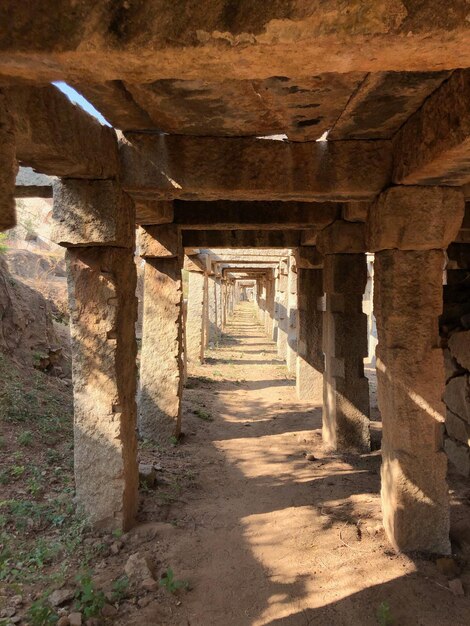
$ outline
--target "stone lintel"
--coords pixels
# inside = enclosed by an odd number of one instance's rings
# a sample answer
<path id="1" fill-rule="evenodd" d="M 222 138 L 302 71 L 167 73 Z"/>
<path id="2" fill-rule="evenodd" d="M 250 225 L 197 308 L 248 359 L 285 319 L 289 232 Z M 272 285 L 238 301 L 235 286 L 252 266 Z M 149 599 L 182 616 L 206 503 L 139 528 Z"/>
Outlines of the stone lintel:
<path id="1" fill-rule="evenodd" d="M 71 313 L 71 324 L 74 412 L 74 456 L 77 499 L 92 524 L 102 528 L 127 530 L 133 523 L 138 507 L 138 484 L 136 426 L 136 356 L 135 323 L 137 318 L 136 283 L 136 269 L 134 261 L 134 248 L 89 248 L 68 249 L 67 256 L 69 302 Z"/>
<path id="2" fill-rule="evenodd" d="M 180 256 L 182 250 L 181 243 L 181 235 L 177 227 L 172 224 L 166 224 L 162 225 L 149 225 L 139 228 L 139 233 L 138 240 L 140 256 L 144 258 L 161 258 L 166 257 L 168 258 Z"/>
<path id="3" fill-rule="evenodd" d="M 6 105 L 5 99 L 0 91 L 0 232 L 16 226 L 15 194 L 15 180 L 18 168 L 16 157 L 15 137 L 13 119 Z"/>
<path id="4" fill-rule="evenodd" d="M 286 228 L 300 230 L 315 228 L 323 228 L 332 222 L 341 215 L 342 204 L 332 202 L 324 203 L 260 201 L 249 202 L 223 201 L 204 202 L 200 201 L 189 202 L 178 200 L 174 201 L 174 222 L 184 230 L 258 230 L 282 230 Z"/>
<path id="5" fill-rule="evenodd" d="M 236 230 L 224 231 L 210 230 L 206 231 L 200 230 L 182 231 L 183 247 L 220 247 L 225 246 L 237 248 L 254 248 L 258 247 L 287 248 L 297 247 L 300 243 L 300 232 L 293 230 L 270 230 L 262 231 Z"/>
<path id="6" fill-rule="evenodd" d="M 370 203 L 366 202 L 348 202 L 343 205 L 342 215 L 342 219 L 346 221 L 355 222 L 366 222 L 367 220 L 369 208 Z"/>
<path id="7" fill-rule="evenodd" d="M 45 174 L 71 178 L 108 179 L 116 177 L 118 170 L 118 156 L 116 135 L 113 129 L 103 125 L 80 107 L 73 104 L 55 86 L 17 86 L 5 89 L 8 106 L 15 120 L 15 133 L 17 148 L 17 157 L 20 162 Z"/>
<path id="8" fill-rule="evenodd" d="M 370 207 L 367 228 L 368 251 L 373 252 L 388 249 L 415 250 L 446 249 L 448 245 L 456 239 L 464 217 L 465 203 L 461 190 L 447 187 L 433 187 L 401 186 L 387 189 Z"/>
<path id="9" fill-rule="evenodd" d="M 459 186 L 470 181 L 470 113 L 468 105 L 470 97 L 470 69 L 461 69 L 456 71 L 432 94 L 425 100 L 423 104 L 408 120 L 394 138 L 394 168 L 393 181 L 398 184 L 421 185 L 442 185 Z"/>
<path id="10" fill-rule="evenodd" d="M 317 239 L 317 248 L 321 255 L 330 254 L 355 254 L 367 251 L 366 240 L 366 228 L 365 224 L 338 220 L 329 225 L 319 233 Z"/>
<path id="11" fill-rule="evenodd" d="M 132 199 L 124 193 L 118 183 L 112 180 L 56 179 L 53 185 L 54 200 L 53 205 L 53 218 L 54 224 L 51 239 L 64 247 L 106 246 L 127 247 L 132 247 L 135 240 L 134 207 Z"/>
<path id="12" fill-rule="evenodd" d="M 0 12 L 0 73 L 44 81 L 65 80 L 98 84 L 108 81 L 120 81 L 148 83 L 158 77 L 169 79 L 214 80 L 263 78 L 273 76 L 315 76 L 320 72 L 358 71 L 362 72 L 399 71 L 431 71 L 470 66 L 469 33 L 466 2 L 451 0 L 438 12 L 434 0 L 422 0 L 419 11 L 414 12 L 401 2 L 351 4 L 345 17 L 341 0 L 313 6 L 305 0 L 289 5 L 262 6 L 260 11 L 242 10 L 232 13 L 230 0 L 224 0 L 214 5 L 194 3 L 182 14 L 175 5 L 144 0 L 129 10 L 118 12 L 111 10 L 106 0 L 99 0 L 92 4 L 77 5 L 69 0 L 56 0 L 53 15 L 45 15 L 40 6 L 33 5 L 27 21 L 16 0 L 4 0 Z M 112 98 L 119 101 L 126 96 L 112 93 Z M 138 124 L 141 112 L 133 114 Z"/>
<path id="13" fill-rule="evenodd" d="M 390 141 L 289 142 L 271 141 L 253 138 L 222 138 L 128 133 L 120 142 L 121 173 L 123 186 L 131 194 L 148 194 L 155 198 L 166 199 L 255 201 L 264 200 L 339 202 L 352 199 L 359 200 L 373 199 L 390 181 L 392 164 Z"/>
<path id="14" fill-rule="evenodd" d="M 317 238 L 320 231 L 317 229 L 309 229 L 311 230 L 306 230 L 301 232 L 301 245 L 304 246 L 316 246 Z"/>
<path id="15" fill-rule="evenodd" d="M 197 272 L 208 273 L 210 269 L 210 258 L 208 254 L 185 254 L 183 268 L 191 272 Z"/>
<path id="16" fill-rule="evenodd" d="M 53 198 L 53 187 L 54 177 L 53 177 L 35 172 L 32 168 L 26 167 L 20 167 L 17 174 L 15 184 L 15 198 Z"/>

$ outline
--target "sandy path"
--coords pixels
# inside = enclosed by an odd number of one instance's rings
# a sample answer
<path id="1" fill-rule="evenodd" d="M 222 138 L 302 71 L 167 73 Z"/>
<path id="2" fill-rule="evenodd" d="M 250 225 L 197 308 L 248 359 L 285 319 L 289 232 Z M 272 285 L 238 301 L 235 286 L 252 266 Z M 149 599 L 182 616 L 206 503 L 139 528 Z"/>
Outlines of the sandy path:
<path id="1" fill-rule="evenodd" d="M 392 554 L 385 540 L 380 521 L 379 476 L 380 453 L 358 456 L 325 454 L 321 446 L 321 408 L 313 410 L 296 400 L 294 382 L 289 378 L 272 342 L 268 341 L 256 321 L 252 305 L 243 302 L 229 326 L 222 347 L 208 352 L 208 363 L 191 371 L 190 388 L 185 392 L 184 443 L 179 447 L 181 459 L 195 476 L 193 489 L 185 489 L 180 499 L 167 508 L 166 519 L 173 522 L 161 542 L 165 562 L 171 564 L 178 578 L 189 580 L 193 589 L 166 606 L 149 604 L 132 624 L 172 624 L 197 626 L 326 625 L 369 625 L 381 623 L 376 616 L 382 603 L 387 603 L 396 625 L 468 625 L 470 621 L 470 600 L 453 596 L 446 587 L 448 583 L 432 561 Z M 214 421 L 204 421 L 193 414 L 196 408 L 210 415 Z M 470 582 L 468 571 L 460 576 L 468 590 Z M 308 460 L 305 454 L 314 454 L 316 460 Z"/>

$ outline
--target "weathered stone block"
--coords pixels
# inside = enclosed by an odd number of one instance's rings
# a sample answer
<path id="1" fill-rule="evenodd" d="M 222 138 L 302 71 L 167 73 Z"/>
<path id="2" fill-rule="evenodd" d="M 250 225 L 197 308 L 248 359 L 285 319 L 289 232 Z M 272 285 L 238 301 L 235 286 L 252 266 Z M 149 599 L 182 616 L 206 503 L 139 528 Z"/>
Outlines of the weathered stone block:
<path id="1" fill-rule="evenodd" d="M 448 342 L 448 346 L 452 355 L 461 366 L 467 370 L 470 370 L 470 330 L 465 330 L 467 331 L 454 333 L 450 338 Z"/>
<path id="2" fill-rule="evenodd" d="M 392 545 L 400 551 L 419 550 L 445 554 L 450 552 L 449 531 L 449 499 L 446 481 L 447 459 L 443 452 L 442 427 L 445 416 L 445 407 L 441 399 L 445 386 L 443 355 L 438 340 L 438 317 L 442 309 L 442 252 L 436 250 L 421 252 L 388 250 L 376 253 L 374 267 L 375 277 L 374 304 L 379 342 L 377 348 L 378 401 L 383 423 L 382 456 L 382 506 L 385 531 Z M 406 337 L 402 330 L 404 325 L 407 329 Z"/>
<path id="3" fill-rule="evenodd" d="M 53 185 L 53 214 L 54 226 L 51 238 L 57 243 L 66 247 L 105 246 L 128 247 L 134 244 L 134 208 L 132 200 L 121 189 L 118 183 L 112 180 L 94 181 L 75 179 L 57 179 Z"/>
<path id="4" fill-rule="evenodd" d="M 298 269 L 321 269 L 323 266 L 324 258 L 318 251 L 316 247 L 310 246 L 305 247 L 301 246 L 296 249 L 295 253 L 296 263 Z"/>
<path id="5" fill-rule="evenodd" d="M 181 257 L 177 258 L 147 259 L 145 267 L 144 282 L 144 303 L 139 402 L 139 429 L 142 436 L 152 440 L 167 440 L 172 436 L 179 436 L 181 428 L 181 404 L 183 371 L 182 348 L 182 297 Z"/>
<path id="6" fill-rule="evenodd" d="M 338 254 L 325 256 L 324 272 L 323 276 L 325 293 L 331 294 L 335 293 L 344 294 L 354 293 L 363 295 L 367 281 L 367 270 L 366 259 L 364 254 L 351 255 L 347 254 Z"/>
<path id="7" fill-rule="evenodd" d="M 450 438 L 445 438 L 444 445 L 445 452 L 449 460 L 458 472 L 460 474 L 466 477 L 470 476 L 470 450 L 468 446 L 459 443 Z"/>
<path id="8" fill-rule="evenodd" d="M 464 375 L 462 376 L 454 377 L 446 385 L 443 398 L 446 405 L 451 411 L 463 419 L 470 423 L 470 392 L 468 376 Z"/>
<path id="9" fill-rule="evenodd" d="M 371 206 L 369 213 L 367 243 L 368 251 L 375 252 L 386 249 L 417 250 L 445 249 L 456 237 L 463 219 L 465 203 L 461 190 L 448 187 L 411 187 L 392 187 L 383 192 Z"/>
<path id="10" fill-rule="evenodd" d="M 18 166 L 16 159 L 15 137 L 12 118 L 6 107 L 5 99 L 0 92 L 0 231 L 6 230 L 15 226 L 16 222 L 15 199 L 15 182 Z"/>
<path id="11" fill-rule="evenodd" d="M 207 288 L 208 280 L 206 274 L 199 272 L 189 272 L 189 285 L 186 326 L 185 331 L 186 335 L 187 355 L 189 361 L 202 363 L 204 359 L 205 337 L 206 327 L 205 320 L 206 314 Z"/>
<path id="12" fill-rule="evenodd" d="M 74 447 L 76 490 L 77 498 L 92 524 L 109 529 L 117 528 L 128 529 L 134 521 L 138 503 L 138 476 L 136 434 L 136 356 L 135 323 L 137 318 L 136 283 L 136 270 L 132 249 L 113 248 L 100 248 L 68 249 L 67 256 L 69 301 L 71 313 L 71 325 L 74 405 Z"/>
<path id="13" fill-rule="evenodd" d="M 343 205 L 343 210 L 342 214 L 343 220 L 354 222 L 366 222 L 367 220 L 370 203 L 366 202 L 348 202 Z"/>
<path id="14" fill-rule="evenodd" d="M 139 253 L 142 258 L 178 257 L 181 253 L 182 248 L 181 241 L 181 235 L 177 227 L 172 224 L 160 225 L 146 226 L 139 228 L 138 245 L 139 243 Z"/>
<path id="15" fill-rule="evenodd" d="M 446 419 L 445 424 L 446 430 L 449 436 L 469 446 L 470 446 L 470 428 L 469 424 L 449 410 L 447 410 L 446 415 Z"/>
<path id="16" fill-rule="evenodd" d="M 364 224 L 337 220 L 319 232 L 316 241 L 316 245 L 319 252 L 323 255 L 329 254 L 358 253 L 367 252 L 366 239 L 366 229 Z"/>

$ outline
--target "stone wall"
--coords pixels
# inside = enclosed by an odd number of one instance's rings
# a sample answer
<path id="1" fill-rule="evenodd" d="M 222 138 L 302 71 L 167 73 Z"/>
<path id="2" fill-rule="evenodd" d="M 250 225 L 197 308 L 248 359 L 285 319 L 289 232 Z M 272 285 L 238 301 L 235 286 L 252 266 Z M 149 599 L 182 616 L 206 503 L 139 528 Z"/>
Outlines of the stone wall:
<path id="1" fill-rule="evenodd" d="M 470 284 L 470 244 L 451 244 L 448 253 L 447 282 L 444 286 L 444 303 L 440 326 L 441 341 L 444 353 L 446 370 L 446 387 L 444 399 L 447 408 L 445 426 L 445 450 L 450 461 L 460 474 L 468 477 L 470 473 Z"/>

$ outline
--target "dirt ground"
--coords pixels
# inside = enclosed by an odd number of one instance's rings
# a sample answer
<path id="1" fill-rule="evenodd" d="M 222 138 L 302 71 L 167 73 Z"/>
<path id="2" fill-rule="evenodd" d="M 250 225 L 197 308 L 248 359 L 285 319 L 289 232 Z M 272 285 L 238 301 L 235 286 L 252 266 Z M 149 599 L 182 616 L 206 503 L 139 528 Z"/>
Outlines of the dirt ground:
<path id="1" fill-rule="evenodd" d="M 133 607 L 114 623 L 124 626 L 168 625 L 189 626 L 359 625 L 388 624 L 434 626 L 470 624 L 470 571 L 467 561 L 470 555 L 470 485 L 451 476 L 454 555 L 459 572 L 446 577 L 436 565 L 435 559 L 394 554 L 383 535 L 380 510 L 380 451 L 358 456 L 325 453 L 321 443 L 321 408 L 312 409 L 296 399 L 294 382 L 256 321 L 252 304 L 243 303 L 228 326 L 220 346 L 208 352 L 207 363 L 190 371 L 184 402 L 183 428 L 186 436 L 170 453 L 143 444 L 141 459 L 158 463 L 160 488 L 145 494 L 140 518 L 151 531 L 148 547 L 162 557 L 161 568 L 171 567 L 177 579 L 188 582 L 191 590 L 156 597 L 143 608 Z M 449 589 L 449 578 L 459 576 L 467 596 L 455 596 Z M 374 438 L 378 443 L 380 423 L 373 422 Z"/>

